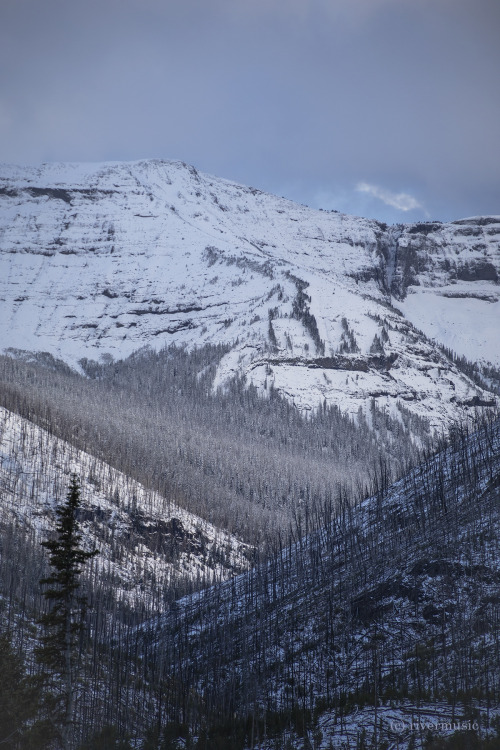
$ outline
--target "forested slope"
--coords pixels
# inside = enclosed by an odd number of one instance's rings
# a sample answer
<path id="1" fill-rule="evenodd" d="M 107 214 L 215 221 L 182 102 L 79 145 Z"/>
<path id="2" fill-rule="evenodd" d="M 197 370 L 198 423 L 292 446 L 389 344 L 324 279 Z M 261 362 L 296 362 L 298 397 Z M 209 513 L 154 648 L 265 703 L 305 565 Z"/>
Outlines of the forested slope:
<path id="1" fill-rule="evenodd" d="M 483 733 L 496 722 L 500 699 L 500 423 L 486 425 L 470 436 L 456 432 L 450 446 L 408 473 L 394 485 L 353 507 L 347 498 L 339 498 L 338 512 L 333 506 L 317 507 L 316 531 L 297 528 L 297 540 L 278 545 L 270 562 L 195 597 L 183 599 L 172 612 L 143 628 L 146 653 L 156 653 L 151 678 L 156 679 L 158 670 L 172 690 L 165 698 L 165 714 L 202 732 L 208 715 L 212 723 L 209 747 L 336 747 L 355 747 L 364 729 L 368 739 L 396 743 L 403 749 L 415 733 L 408 728 L 410 719 L 477 721 Z M 182 698 L 173 686 L 183 681 Z M 424 730 L 413 738 L 423 742 Z"/>
<path id="2" fill-rule="evenodd" d="M 121 362 L 107 364 L 85 363 L 87 376 L 80 375 L 49 356 L 40 355 L 23 360 L 0 356 L 0 404 L 33 421 L 68 442 L 106 462 L 189 511 L 263 549 L 280 531 L 285 533 L 295 517 L 304 516 L 313 501 L 333 502 L 341 486 L 351 493 L 362 494 L 376 474 L 383 474 L 386 482 L 399 476 L 418 449 L 432 445 L 426 422 L 399 405 L 399 420 L 372 405 L 366 420 L 361 412 L 354 421 L 335 407 L 323 407 L 309 417 L 301 413 L 270 387 L 267 399 L 238 379 L 215 393 L 211 386 L 218 365 L 226 350 L 222 347 L 208 347 L 190 352 L 171 347 L 157 353 L 145 350 Z"/>
<path id="3" fill-rule="evenodd" d="M 455 429 L 448 446 L 420 461 L 392 486 L 385 461 L 366 479 L 372 493 L 368 499 L 339 483 L 327 495 L 313 494 L 291 514 L 292 527 L 276 529 L 265 559 L 252 570 L 216 586 L 201 588 L 202 565 L 210 565 L 210 555 L 197 561 L 195 547 L 208 532 L 205 524 L 191 529 L 181 510 L 174 511 L 186 534 L 172 557 L 173 528 L 160 527 L 164 512 L 173 505 L 107 467 L 16 416 L 3 415 L 1 575 L 3 590 L 0 602 L 2 622 L 32 673 L 38 672 L 32 654 L 39 630 L 35 623 L 43 607 L 38 581 L 47 571 L 38 541 L 48 531 L 51 506 L 70 470 L 81 469 L 87 499 L 80 520 L 87 536 L 95 531 L 103 552 L 83 584 L 89 600 L 80 652 L 80 690 L 75 727 L 75 743 L 108 724 L 122 737 L 130 736 L 133 748 L 153 750 L 185 746 L 187 736 L 198 748 L 324 748 L 356 747 L 364 731 L 370 742 L 377 730 L 378 742 L 424 742 L 426 735 L 409 729 L 410 719 L 477 721 L 482 732 L 493 730 L 500 698 L 500 495 L 500 423 L 485 424 L 472 434 Z M 174 602 L 176 592 L 162 587 L 188 559 L 201 572 L 196 593 Z M 290 434 L 303 441 L 321 433 L 321 418 Z M 212 557 L 230 572 L 228 546 L 218 534 L 219 556 Z M 284 404 L 272 399 L 261 404 L 279 410 Z M 234 392 L 230 400 L 250 395 L 253 391 Z M 46 411 L 56 425 L 61 413 Z M 150 542 L 152 567 L 144 554 Z M 280 426 L 263 418 L 270 431 Z"/>
<path id="4" fill-rule="evenodd" d="M 206 585 L 249 568 L 253 561 L 255 549 L 175 505 L 172 501 L 152 491 L 101 461 L 58 438 L 23 418 L 0 407 L 0 595 L 4 603 L 25 600 L 28 621 L 40 603 L 42 569 L 40 543 L 53 535 L 56 506 L 63 501 L 72 473 L 79 477 L 82 499 L 78 520 L 86 549 L 99 548 L 99 554 L 88 573 L 86 586 L 92 589 L 102 589 L 112 594 L 106 604 L 112 611 L 118 604 L 132 609 L 137 613 L 162 611 L 178 593 Z M 8 606 L 7 621 L 18 611 L 18 606 Z"/>

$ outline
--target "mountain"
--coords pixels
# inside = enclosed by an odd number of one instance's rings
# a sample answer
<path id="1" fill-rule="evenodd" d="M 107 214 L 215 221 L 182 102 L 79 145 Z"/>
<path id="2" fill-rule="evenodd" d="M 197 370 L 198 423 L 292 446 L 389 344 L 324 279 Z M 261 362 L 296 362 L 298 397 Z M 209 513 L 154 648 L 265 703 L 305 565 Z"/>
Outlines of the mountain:
<path id="1" fill-rule="evenodd" d="M 369 418 L 371 401 L 398 420 L 404 410 L 425 420 L 436 433 L 480 408 L 495 405 L 494 382 L 486 376 L 500 365 L 498 339 L 500 252 L 500 217 L 478 217 L 445 224 L 434 222 L 388 227 L 376 221 L 317 210 L 198 172 L 195 168 L 178 162 L 145 161 L 125 164 L 47 164 L 38 168 L 2 167 L 0 173 L 0 346 L 2 350 L 46 351 L 77 368 L 81 359 L 107 361 L 124 358 L 142 347 L 226 345 L 230 348 L 220 363 L 213 384 L 216 389 L 239 375 L 263 392 L 273 388 L 306 413 L 327 402 L 354 416 L 360 408 Z M 465 358 L 477 364 L 467 369 Z"/>

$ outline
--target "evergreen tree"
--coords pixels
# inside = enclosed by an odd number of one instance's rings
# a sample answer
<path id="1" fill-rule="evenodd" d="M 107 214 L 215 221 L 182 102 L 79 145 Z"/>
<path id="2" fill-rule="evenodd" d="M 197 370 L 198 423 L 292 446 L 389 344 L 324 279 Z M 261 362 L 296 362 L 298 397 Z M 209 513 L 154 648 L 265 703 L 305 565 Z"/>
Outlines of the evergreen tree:
<path id="1" fill-rule="evenodd" d="M 78 526 L 77 514 L 80 504 L 80 488 L 77 476 L 72 474 L 65 504 L 57 506 L 56 539 L 42 542 L 42 546 L 49 550 L 53 573 L 39 582 L 49 587 L 43 593 L 49 604 L 49 609 L 39 620 L 44 629 L 41 646 L 37 650 L 38 659 L 46 674 L 46 689 L 53 690 L 55 697 L 50 708 L 51 718 L 57 728 L 61 747 L 67 750 L 71 747 L 72 730 L 77 680 L 75 651 L 76 641 L 83 628 L 83 611 L 86 598 L 78 595 L 82 565 L 97 554 L 98 550 L 86 551 L 81 547 L 82 538 Z"/>

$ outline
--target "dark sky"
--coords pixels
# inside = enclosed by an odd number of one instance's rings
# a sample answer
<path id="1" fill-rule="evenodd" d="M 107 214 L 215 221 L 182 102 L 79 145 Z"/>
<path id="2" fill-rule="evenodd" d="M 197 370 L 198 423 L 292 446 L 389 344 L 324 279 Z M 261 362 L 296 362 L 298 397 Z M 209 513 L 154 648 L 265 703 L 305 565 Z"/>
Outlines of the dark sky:
<path id="1" fill-rule="evenodd" d="M 45 161 L 96 161 L 150 158 L 179 159 L 195 165 L 198 169 L 319 207 L 332 208 L 394 222 L 426 218 L 446 220 L 479 214 L 500 213 L 500 0 L 10 0 L 0 0 L 0 161 L 32 165 Z"/>

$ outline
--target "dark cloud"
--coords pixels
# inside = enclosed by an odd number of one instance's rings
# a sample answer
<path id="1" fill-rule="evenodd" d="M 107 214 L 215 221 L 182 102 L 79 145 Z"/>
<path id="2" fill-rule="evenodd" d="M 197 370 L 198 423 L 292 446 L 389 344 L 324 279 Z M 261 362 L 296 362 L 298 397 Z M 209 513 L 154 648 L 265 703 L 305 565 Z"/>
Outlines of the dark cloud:
<path id="1" fill-rule="evenodd" d="M 444 219 L 479 213 L 499 213 L 500 101 L 498 96 L 500 5 L 494 0 L 254 0 L 250 3 L 239 0 L 76 0 L 3 0 L 0 16 L 0 160 L 34 164 L 42 160 L 97 160 L 154 157 L 184 159 L 201 169 L 316 205 L 335 200 L 333 207 L 396 221 L 429 216 Z M 415 209 L 403 211 L 376 196 L 405 194 L 414 200 Z M 361 182 L 374 188 L 371 192 L 355 189 Z"/>

